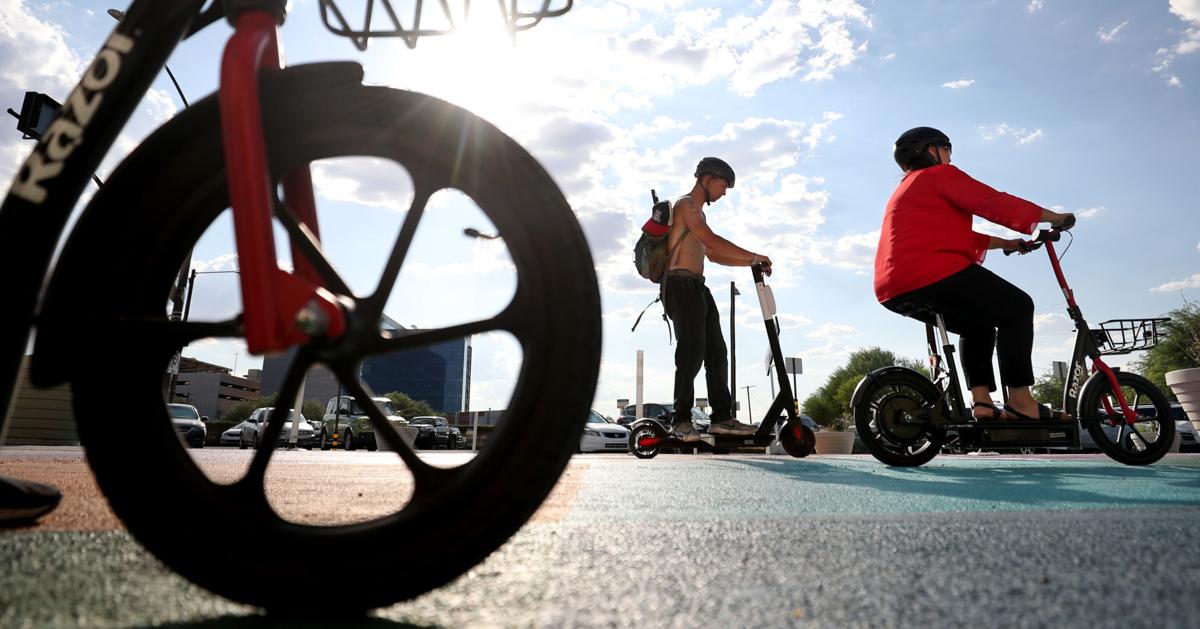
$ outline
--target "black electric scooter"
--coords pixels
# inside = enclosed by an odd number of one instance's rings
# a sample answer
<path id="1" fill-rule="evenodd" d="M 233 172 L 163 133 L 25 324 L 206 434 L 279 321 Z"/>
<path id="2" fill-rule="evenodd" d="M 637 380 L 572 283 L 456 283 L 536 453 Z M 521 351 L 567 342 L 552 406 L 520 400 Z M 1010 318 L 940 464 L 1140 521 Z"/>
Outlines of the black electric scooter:
<path id="1" fill-rule="evenodd" d="M 779 326 L 773 292 L 765 283 L 761 266 L 752 266 L 753 278 L 769 341 L 774 367 L 779 383 L 779 392 L 755 433 L 751 435 L 734 435 L 704 434 L 700 441 L 685 442 L 677 438 L 657 419 L 644 418 L 636 421 L 630 426 L 629 450 L 639 458 L 653 458 L 666 449 L 696 449 L 706 451 L 726 451 L 742 447 L 767 447 L 776 440 L 776 427 L 780 427 L 778 437 L 785 451 L 795 457 L 804 457 L 814 452 L 815 438 L 813 431 L 802 423 L 795 408 L 792 390 L 786 374 L 779 338 Z M 781 422 L 782 416 L 786 411 L 786 421 Z"/>

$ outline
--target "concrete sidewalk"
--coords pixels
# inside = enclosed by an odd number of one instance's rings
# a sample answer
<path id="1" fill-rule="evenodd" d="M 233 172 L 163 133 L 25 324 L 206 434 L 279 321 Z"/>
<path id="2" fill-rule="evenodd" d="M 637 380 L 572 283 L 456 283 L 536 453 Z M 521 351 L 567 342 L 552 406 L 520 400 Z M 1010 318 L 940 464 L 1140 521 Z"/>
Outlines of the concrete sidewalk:
<path id="1" fill-rule="evenodd" d="M 555 492 L 555 515 L 540 515 L 499 551 L 454 583 L 414 600 L 377 611 L 374 618 L 343 626 L 640 626 L 1064 627 L 1195 627 L 1200 608 L 1200 455 L 1172 455 L 1153 467 L 1131 468 L 1095 456 L 940 457 L 922 468 L 890 469 L 867 457 L 663 456 L 646 462 L 626 455 L 576 456 L 566 482 Z M 164 569 L 118 528 L 80 532 L 34 528 L 0 533 L 0 627 L 264 626 L 330 626 L 318 621 L 281 621 L 213 596 Z M 0 450 L 0 473 L 15 460 Z M 298 596 L 312 596 L 320 584 L 309 584 Z"/>

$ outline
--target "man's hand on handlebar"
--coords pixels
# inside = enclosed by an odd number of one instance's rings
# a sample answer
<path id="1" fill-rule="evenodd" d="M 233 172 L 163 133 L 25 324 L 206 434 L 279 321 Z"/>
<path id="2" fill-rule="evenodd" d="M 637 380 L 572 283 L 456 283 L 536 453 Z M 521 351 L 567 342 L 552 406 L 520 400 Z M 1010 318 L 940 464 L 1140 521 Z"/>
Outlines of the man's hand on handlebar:
<path id="1" fill-rule="evenodd" d="M 751 262 L 751 266 L 757 266 L 765 276 L 770 276 L 772 271 L 772 262 L 769 257 L 761 254 L 753 254 Z"/>

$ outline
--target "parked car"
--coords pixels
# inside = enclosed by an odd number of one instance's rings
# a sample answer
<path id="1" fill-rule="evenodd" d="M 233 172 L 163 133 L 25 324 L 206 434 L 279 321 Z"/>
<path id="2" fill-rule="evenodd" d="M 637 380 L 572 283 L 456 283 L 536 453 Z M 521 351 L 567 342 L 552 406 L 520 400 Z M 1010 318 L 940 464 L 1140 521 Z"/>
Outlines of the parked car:
<path id="1" fill-rule="evenodd" d="M 590 413 L 577 451 L 582 452 L 617 451 L 624 452 L 628 451 L 629 429 L 608 419 L 593 409 Z"/>
<path id="2" fill-rule="evenodd" d="M 169 414 L 172 420 L 173 425 L 183 441 L 188 445 L 195 448 L 204 448 L 207 430 L 205 423 L 209 420 L 207 416 L 201 416 L 193 405 L 172 403 L 167 405 Z"/>
<path id="3" fill-rule="evenodd" d="M 265 428 L 270 415 L 275 407 L 262 407 L 252 412 L 250 417 L 240 425 L 242 429 L 240 435 L 238 446 L 244 449 L 250 447 L 257 449 L 261 444 L 261 435 Z M 284 422 L 283 428 L 277 441 L 279 445 L 288 445 L 290 441 L 292 428 L 292 422 L 297 420 L 297 446 L 310 449 L 319 443 L 316 436 L 316 431 L 313 426 L 294 409 L 290 409 L 289 420 Z"/>
<path id="4" fill-rule="evenodd" d="M 449 429 L 450 433 L 451 449 L 466 449 L 468 446 L 466 437 L 458 426 L 450 426 Z"/>
<path id="5" fill-rule="evenodd" d="M 247 422 L 244 421 L 222 432 L 219 443 L 222 446 L 240 446 L 242 441 L 242 432 L 244 427 L 247 426 Z"/>
<path id="6" fill-rule="evenodd" d="M 363 448 L 373 451 L 377 449 L 376 439 L 372 422 L 355 398 L 348 396 L 333 397 L 328 401 L 320 433 L 321 450 L 330 450 L 335 440 L 344 450 L 353 450 Z M 404 426 L 410 423 L 399 414 L 391 400 L 385 397 L 371 398 L 381 410 L 389 422 L 397 426 Z"/>
<path id="7" fill-rule="evenodd" d="M 450 426 L 446 418 L 438 416 L 419 416 L 411 419 L 409 425 L 418 428 L 418 434 L 415 440 L 415 447 L 425 449 L 434 449 L 439 448 L 454 449 L 465 446 L 465 439 L 458 428 Z"/>
<path id="8" fill-rule="evenodd" d="M 641 417 L 635 417 L 636 405 L 632 404 L 625 406 L 620 417 L 617 419 L 617 423 L 626 426 L 631 424 L 638 419 L 645 418 L 662 419 L 669 416 L 672 411 L 673 403 L 643 403 Z"/>
<path id="9" fill-rule="evenodd" d="M 673 403 L 643 403 L 642 418 L 650 418 L 657 419 L 669 429 L 671 422 L 671 416 L 673 412 Z M 709 416 L 698 408 L 692 407 L 692 422 L 699 433 L 707 433 L 711 423 Z M 638 419 L 634 416 L 636 411 L 636 405 L 625 405 L 621 416 L 617 419 L 617 423 L 623 426 L 628 426 Z"/>

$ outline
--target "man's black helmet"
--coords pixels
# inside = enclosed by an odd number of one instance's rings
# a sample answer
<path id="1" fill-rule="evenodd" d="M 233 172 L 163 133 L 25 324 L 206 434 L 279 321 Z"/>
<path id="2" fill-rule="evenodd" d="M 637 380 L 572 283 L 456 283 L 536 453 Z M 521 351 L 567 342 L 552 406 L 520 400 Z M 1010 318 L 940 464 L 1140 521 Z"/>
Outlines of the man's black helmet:
<path id="1" fill-rule="evenodd" d="M 895 142 L 893 155 L 896 162 L 902 170 L 907 170 L 913 159 L 924 152 L 928 146 L 946 146 L 950 144 L 950 140 L 947 135 L 936 129 L 929 127 L 917 127 L 904 132 Z"/>
<path id="2" fill-rule="evenodd" d="M 725 179 L 728 183 L 728 188 L 733 189 L 735 181 L 735 174 L 732 168 L 724 161 L 715 157 L 704 157 L 698 164 L 694 175 L 697 179 L 706 174 L 716 176 Z"/>

